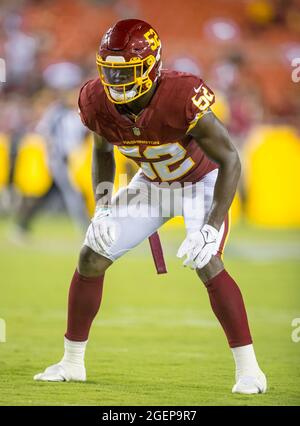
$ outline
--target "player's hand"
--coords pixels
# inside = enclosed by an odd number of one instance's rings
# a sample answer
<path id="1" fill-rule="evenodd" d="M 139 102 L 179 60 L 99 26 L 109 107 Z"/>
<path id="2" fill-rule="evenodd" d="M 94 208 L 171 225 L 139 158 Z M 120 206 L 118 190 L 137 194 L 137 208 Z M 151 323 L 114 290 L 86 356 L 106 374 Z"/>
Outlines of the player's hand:
<path id="1" fill-rule="evenodd" d="M 91 247 L 100 246 L 101 249 L 105 251 L 110 247 L 116 239 L 116 227 L 115 222 L 112 217 L 112 208 L 107 206 L 97 206 L 89 228 L 87 233 L 87 237 L 89 240 L 89 244 Z"/>
<path id="2" fill-rule="evenodd" d="M 187 266 L 193 269 L 200 269 L 209 263 L 212 256 L 217 254 L 218 249 L 217 244 L 218 230 L 211 226 L 206 224 L 202 228 L 200 231 L 196 231 L 188 234 L 186 238 L 181 245 L 177 253 L 177 257 L 181 258 L 185 256 L 187 257 L 182 265 Z"/>

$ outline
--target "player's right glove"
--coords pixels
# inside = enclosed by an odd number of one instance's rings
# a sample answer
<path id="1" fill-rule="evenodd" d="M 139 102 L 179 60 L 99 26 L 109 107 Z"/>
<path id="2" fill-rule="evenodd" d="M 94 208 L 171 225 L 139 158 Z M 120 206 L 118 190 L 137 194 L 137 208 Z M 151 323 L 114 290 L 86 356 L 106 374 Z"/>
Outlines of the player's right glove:
<path id="1" fill-rule="evenodd" d="M 202 227 L 201 231 L 196 231 L 189 234 L 183 242 L 178 250 L 177 257 L 181 258 L 187 256 L 183 264 L 184 266 L 188 266 L 192 269 L 200 269 L 209 263 L 212 256 L 217 254 L 218 248 L 217 246 L 218 230 L 207 224 Z"/>
<path id="2" fill-rule="evenodd" d="M 116 224 L 112 217 L 112 208 L 108 206 L 101 206 L 96 208 L 95 213 L 92 219 L 86 235 L 86 239 L 85 243 L 96 252 L 100 254 L 106 253 L 116 239 Z"/>

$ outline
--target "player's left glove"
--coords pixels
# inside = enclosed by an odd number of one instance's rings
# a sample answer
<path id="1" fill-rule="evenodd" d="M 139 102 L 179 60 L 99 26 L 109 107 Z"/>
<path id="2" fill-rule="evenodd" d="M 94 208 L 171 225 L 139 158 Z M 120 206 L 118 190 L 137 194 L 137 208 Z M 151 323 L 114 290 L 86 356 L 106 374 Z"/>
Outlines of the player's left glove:
<path id="1" fill-rule="evenodd" d="M 207 224 L 202 227 L 202 230 L 189 233 L 186 238 L 181 245 L 177 253 L 177 257 L 181 258 L 187 256 L 183 264 L 184 266 L 188 266 L 192 269 L 200 269 L 209 263 L 212 256 L 217 254 L 218 249 L 217 242 L 218 234 L 218 230 L 212 226 Z"/>

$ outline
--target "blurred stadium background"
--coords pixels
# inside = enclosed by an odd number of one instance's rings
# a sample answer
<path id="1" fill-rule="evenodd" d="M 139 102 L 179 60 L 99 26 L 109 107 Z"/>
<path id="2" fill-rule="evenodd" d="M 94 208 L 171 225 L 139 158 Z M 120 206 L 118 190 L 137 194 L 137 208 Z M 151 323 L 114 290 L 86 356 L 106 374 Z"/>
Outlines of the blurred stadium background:
<path id="1" fill-rule="evenodd" d="M 0 83 L 0 230 L 1 276 L 0 315 L 7 323 L 7 344 L 0 344 L 1 385 L 0 404 L 198 404 L 255 404 L 254 399 L 224 396 L 232 384 L 231 362 L 203 291 L 192 274 L 184 275 L 174 255 L 184 233 L 180 219 L 173 220 L 162 232 L 170 274 L 164 278 L 155 276 L 149 250 L 146 244 L 118 262 L 109 274 L 105 304 L 94 329 L 88 361 L 95 378 L 83 392 L 81 384 L 67 388 L 54 385 L 55 391 L 51 394 L 47 385 L 31 383 L 31 376 L 59 356 L 65 317 L 65 298 L 83 233 L 94 207 L 90 174 L 92 140 L 81 124 L 76 112 L 78 91 L 85 80 L 96 76 L 95 53 L 103 32 L 117 20 L 134 17 L 150 21 L 162 38 L 164 67 L 191 72 L 201 76 L 216 93 L 215 113 L 225 122 L 239 150 L 243 165 L 243 176 L 232 209 L 233 229 L 227 252 L 227 263 L 238 279 L 245 294 L 260 356 L 271 379 L 271 393 L 260 399 L 259 404 L 299 404 L 299 344 L 292 343 L 291 336 L 291 319 L 300 316 L 299 263 L 300 251 L 300 83 L 292 80 L 293 60 L 300 57 L 300 0 L 185 0 L 171 0 L 2 0 L 0 6 L 0 56 L 6 63 L 6 81 Z M 117 173 L 135 174 L 135 166 L 116 153 Z M 97 380 L 102 384 L 101 397 Z"/>

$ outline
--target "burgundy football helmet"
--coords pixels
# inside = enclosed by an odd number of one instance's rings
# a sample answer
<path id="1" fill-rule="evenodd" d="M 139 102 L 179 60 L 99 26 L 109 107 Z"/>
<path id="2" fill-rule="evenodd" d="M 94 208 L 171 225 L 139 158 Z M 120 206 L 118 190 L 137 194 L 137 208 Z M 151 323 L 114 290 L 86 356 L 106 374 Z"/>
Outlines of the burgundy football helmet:
<path id="1" fill-rule="evenodd" d="M 130 102 L 138 98 L 148 92 L 151 88 L 153 84 L 159 77 L 162 64 L 161 61 L 161 42 L 156 31 L 147 23 L 141 20 L 135 19 L 127 19 L 118 22 L 104 34 L 96 59 L 97 64 L 101 81 L 108 97 L 113 103 L 122 104 Z"/>

